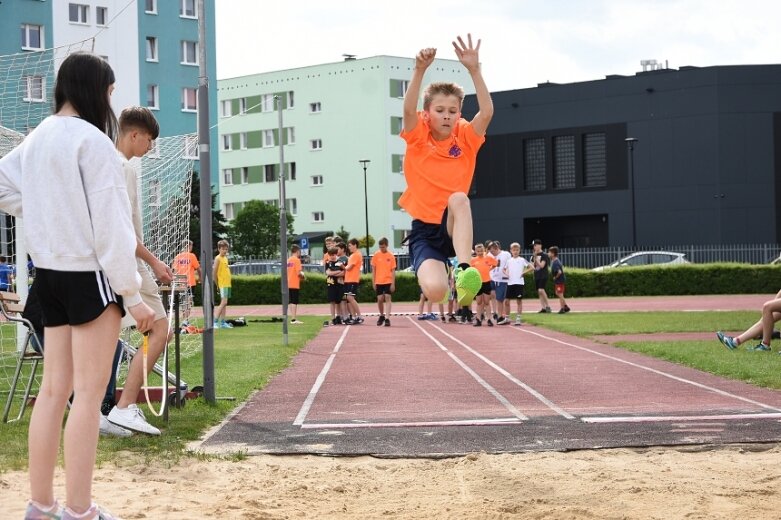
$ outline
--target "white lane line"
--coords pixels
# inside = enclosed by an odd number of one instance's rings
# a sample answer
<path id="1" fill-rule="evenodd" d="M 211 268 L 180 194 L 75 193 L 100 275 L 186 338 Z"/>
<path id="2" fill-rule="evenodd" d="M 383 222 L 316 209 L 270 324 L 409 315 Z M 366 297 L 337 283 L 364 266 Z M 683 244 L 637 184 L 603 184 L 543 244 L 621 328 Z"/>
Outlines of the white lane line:
<path id="1" fill-rule="evenodd" d="M 514 376 L 506 370 L 482 354 L 478 352 L 457 338 L 445 331 L 440 327 L 432 323 L 431 326 L 438 330 L 443 334 L 460 345 L 509 380 L 526 391 L 549 408 L 564 417 L 571 420 L 575 419 L 575 417 L 558 406 L 536 390 Z"/>
<path id="2" fill-rule="evenodd" d="M 740 396 L 700 383 L 671 374 L 646 366 L 603 353 L 535 332 L 528 330 L 521 330 L 517 328 L 513 328 L 512 330 L 532 335 L 567 346 L 606 358 L 618 362 L 657 374 L 670 379 L 697 387 L 723 396 L 759 406 L 759 407 L 781 412 L 781 408 L 769 405 L 755 400 Z"/>
<path id="3" fill-rule="evenodd" d="M 293 423 L 296 426 L 302 426 L 305 419 L 310 410 L 316 396 L 319 391 L 332 364 L 336 355 L 341 347 L 347 334 L 351 327 L 345 327 L 333 350 L 317 378 L 310 391 Z"/>
<path id="4" fill-rule="evenodd" d="M 713 415 L 687 416 L 635 416 L 613 417 L 609 416 L 605 417 L 582 417 L 580 420 L 586 423 L 614 423 L 627 422 L 631 423 L 650 422 L 666 422 L 707 421 L 741 420 L 758 419 L 776 419 L 781 418 L 781 413 L 758 413 L 756 414 Z"/>
<path id="5" fill-rule="evenodd" d="M 478 382 L 482 386 L 490 393 L 515 417 L 521 420 L 529 419 L 523 414 L 492 386 L 484 380 L 465 363 L 429 333 L 411 317 L 407 319 L 418 328 L 433 342 Z"/>
<path id="6" fill-rule="evenodd" d="M 457 426 L 481 426 L 503 424 L 521 424 L 522 420 L 518 418 L 511 418 L 478 419 L 466 420 L 432 421 L 404 422 L 389 422 L 385 423 L 381 422 L 371 423 L 308 423 L 301 426 L 302 429 L 315 429 L 380 428 L 426 427 Z"/>

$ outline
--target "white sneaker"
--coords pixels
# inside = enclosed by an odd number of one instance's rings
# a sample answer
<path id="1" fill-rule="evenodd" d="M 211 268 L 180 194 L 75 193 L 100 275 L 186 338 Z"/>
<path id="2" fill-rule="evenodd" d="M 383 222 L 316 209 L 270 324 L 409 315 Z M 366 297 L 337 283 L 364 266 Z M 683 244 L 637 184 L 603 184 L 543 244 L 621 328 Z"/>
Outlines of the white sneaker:
<path id="1" fill-rule="evenodd" d="M 107 418 L 107 417 L 101 414 L 100 417 L 100 423 L 99 430 L 100 434 L 106 436 L 127 437 L 132 435 L 131 431 L 111 423 Z"/>
<path id="2" fill-rule="evenodd" d="M 136 404 L 131 404 L 125 409 L 121 409 L 116 406 L 113 407 L 108 416 L 108 420 L 114 424 L 126 429 L 137 432 L 153 435 L 161 435 L 160 430 L 149 424 L 146 420 L 143 411 L 138 408 Z"/>

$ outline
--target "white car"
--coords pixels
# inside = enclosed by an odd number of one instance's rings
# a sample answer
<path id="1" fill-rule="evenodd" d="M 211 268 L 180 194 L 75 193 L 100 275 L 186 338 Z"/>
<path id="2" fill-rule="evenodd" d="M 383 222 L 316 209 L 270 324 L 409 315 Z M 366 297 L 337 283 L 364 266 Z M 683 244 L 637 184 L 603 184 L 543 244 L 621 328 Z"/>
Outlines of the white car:
<path id="1" fill-rule="evenodd" d="M 690 263 L 684 258 L 685 254 L 681 253 L 664 251 L 644 251 L 631 254 L 609 265 L 593 268 L 592 271 L 600 271 L 617 267 L 640 266 L 656 265 L 669 266 Z"/>

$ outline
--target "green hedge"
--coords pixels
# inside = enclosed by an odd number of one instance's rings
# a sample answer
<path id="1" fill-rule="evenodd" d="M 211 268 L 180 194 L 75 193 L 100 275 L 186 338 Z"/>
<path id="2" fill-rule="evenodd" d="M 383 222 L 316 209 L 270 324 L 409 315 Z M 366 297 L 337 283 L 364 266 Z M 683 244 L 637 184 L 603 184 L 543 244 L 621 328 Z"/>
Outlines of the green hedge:
<path id="1" fill-rule="evenodd" d="M 781 269 L 777 266 L 724 263 L 720 264 L 690 264 L 672 267 L 652 267 L 616 268 L 599 272 L 565 267 L 567 278 L 567 296 L 578 297 L 603 296 L 680 295 L 713 294 L 775 294 L 781 287 Z M 231 305 L 281 304 L 280 275 L 257 275 L 253 276 L 233 276 Z M 306 272 L 306 280 L 301 284 L 300 303 L 326 303 L 325 275 Z M 420 293 L 415 275 L 401 271 L 397 276 L 396 291 L 392 298 L 396 301 L 417 301 Z M 358 296 L 359 302 L 373 302 L 376 298 L 371 286 L 371 275 L 363 275 Z M 526 286 L 533 289 L 534 283 L 531 274 L 526 276 Z M 200 291 L 196 291 L 196 304 L 200 306 Z M 548 294 L 553 295 L 552 280 L 548 288 Z"/>

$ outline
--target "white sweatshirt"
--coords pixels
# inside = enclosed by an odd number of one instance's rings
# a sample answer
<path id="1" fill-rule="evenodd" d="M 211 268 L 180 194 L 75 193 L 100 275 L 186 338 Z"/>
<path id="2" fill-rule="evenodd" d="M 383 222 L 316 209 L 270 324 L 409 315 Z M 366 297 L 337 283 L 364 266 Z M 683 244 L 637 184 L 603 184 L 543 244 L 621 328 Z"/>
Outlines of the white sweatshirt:
<path id="1" fill-rule="evenodd" d="M 93 125 L 77 117 L 55 115 L 47 118 L 14 150 L 0 160 L 0 210 L 24 219 L 24 236 L 27 249 L 36 267 L 62 271 L 103 271 L 107 276 L 112 289 L 123 297 L 126 306 L 131 307 L 141 302 L 139 291 L 141 282 L 135 259 L 136 240 L 121 161 L 111 140 Z"/>

